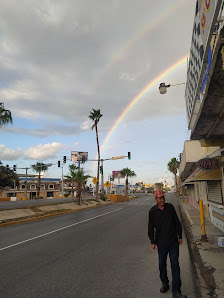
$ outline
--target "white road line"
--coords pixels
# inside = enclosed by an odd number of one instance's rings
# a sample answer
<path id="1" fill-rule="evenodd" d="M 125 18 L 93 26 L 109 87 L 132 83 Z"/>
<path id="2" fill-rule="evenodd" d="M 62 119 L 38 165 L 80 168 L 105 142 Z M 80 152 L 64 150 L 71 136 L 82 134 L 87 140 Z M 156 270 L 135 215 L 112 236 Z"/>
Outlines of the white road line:
<path id="1" fill-rule="evenodd" d="M 12 247 L 17 246 L 24 243 L 40 238 L 41 238 L 47 235 L 52 234 L 54 233 L 68 228 L 82 223 L 85 222 L 92 220 L 96 218 L 102 217 L 103 216 L 120 210 L 124 208 L 120 208 L 97 216 L 87 219 L 81 221 L 64 227 L 51 231 L 52 232 L 45 233 L 41 235 L 25 240 L 11 245 L 6 247 L 0 248 L 0 251 L 2 251 Z"/>

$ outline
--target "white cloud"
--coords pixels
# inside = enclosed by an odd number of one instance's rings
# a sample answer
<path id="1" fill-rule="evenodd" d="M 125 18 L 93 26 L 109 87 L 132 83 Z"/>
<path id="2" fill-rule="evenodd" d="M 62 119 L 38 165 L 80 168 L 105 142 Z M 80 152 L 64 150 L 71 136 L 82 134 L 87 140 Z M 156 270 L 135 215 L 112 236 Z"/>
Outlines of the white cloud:
<path id="1" fill-rule="evenodd" d="M 54 143 L 44 144 L 45 145 L 39 144 L 40 145 L 30 147 L 29 149 L 24 151 L 24 156 L 26 159 L 39 160 L 46 160 L 50 158 L 55 158 L 58 152 L 60 152 L 64 147 L 64 145 L 60 143 L 52 142 Z"/>
<path id="2" fill-rule="evenodd" d="M 79 142 L 75 142 L 73 148 L 78 148 L 79 147 L 81 143 Z"/>
<path id="3" fill-rule="evenodd" d="M 3 160 L 17 160 L 20 156 L 21 158 L 22 152 L 19 150 L 15 150 L 8 148 L 4 145 L 0 144 L 0 159 Z"/>
<path id="4" fill-rule="evenodd" d="M 81 129 L 83 130 L 87 130 L 91 128 L 92 127 L 92 123 L 90 121 L 86 121 L 81 124 Z"/>

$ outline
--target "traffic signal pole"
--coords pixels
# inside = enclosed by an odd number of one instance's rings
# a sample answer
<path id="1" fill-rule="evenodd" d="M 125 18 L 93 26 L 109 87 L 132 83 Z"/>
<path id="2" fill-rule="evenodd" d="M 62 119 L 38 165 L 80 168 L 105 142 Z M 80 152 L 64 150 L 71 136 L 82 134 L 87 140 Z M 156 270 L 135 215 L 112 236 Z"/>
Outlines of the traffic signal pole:
<path id="1" fill-rule="evenodd" d="M 64 196 L 64 187 L 63 174 L 63 162 L 62 164 L 62 199 Z"/>
<path id="2" fill-rule="evenodd" d="M 102 183 L 101 188 L 101 192 L 104 193 L 104 182 L 103 169 L 103 161 L 105 160 L 101 159 L 102 172 L 101 175 L 101 185 Z"/>

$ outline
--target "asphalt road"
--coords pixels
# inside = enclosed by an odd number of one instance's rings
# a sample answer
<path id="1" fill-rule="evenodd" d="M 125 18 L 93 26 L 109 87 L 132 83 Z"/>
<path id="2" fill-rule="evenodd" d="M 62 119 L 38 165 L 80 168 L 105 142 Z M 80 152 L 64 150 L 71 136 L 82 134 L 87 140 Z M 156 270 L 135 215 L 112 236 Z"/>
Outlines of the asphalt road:
<path id="1" fill-rule="evenodd" d="M 74 213 L 12 226 L 5 227 L 0 229 L 0 262 L 1 266 L 0 277 L 0 297 L 91 297 L 161 297 L 165 298 L 172 297 L 171 291 L 165 294 L 159 293 L 160 283 L 158 269 L 158 258 L 157 251 L 152 250 L 148 239 L 147 232 L 148 211 L 154 204 L 153 196 L 146 196 L 135 200 L 81 211 Z M 182 291 L 190 297 L 196 297 L 194 290 L 194 278 L 185 237 L 184 243 L 180 248 L 180 263 L 182 271 Z M 178 199 L 171 199 L 169 194 L 167 201 L 173 201 Z M 170 267 L 168 262 L 169 277 L 171 281 Z"/>

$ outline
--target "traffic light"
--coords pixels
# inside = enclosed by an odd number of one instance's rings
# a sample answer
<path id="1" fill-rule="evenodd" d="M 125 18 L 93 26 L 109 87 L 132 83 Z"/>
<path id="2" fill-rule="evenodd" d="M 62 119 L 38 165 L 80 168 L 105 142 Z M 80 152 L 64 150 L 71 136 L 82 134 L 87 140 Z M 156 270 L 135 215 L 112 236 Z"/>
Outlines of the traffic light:
<path id="1" fill-rule="evenodd" d="M 85 157 L 86 156 L 82 155 L 82 163 L 86 162 L 85 161 Z"/>
<path id="2" fill-rule="evenodd" d="M 131 152 L 128 152 L 128 159 L 131 160 Z"/>
<path id="3" fill-rule="evenodd" d="M 6 172 L 10 171 L 9 170 L 9 165 L 6 165 Z"/>
<path id="4" fill-rule="evenodd" d="M 64 156 L 63 159 L 63 163 L 66 163 L 66 156 Z"/>
<path id="5" fill-rule="evenodd" d="M 16 165 L 13 165 L 13 171 L 16 172 Z"/>
<path id="6" fill-rule="evenodd" d="M 103 174 L 103 166 L 100 166 L 100 173 Z"/>
<path id="7" fill-rule="evenodd" d="M 58 167 L 60 167 L 60 161 L 58 161 Z"/>

